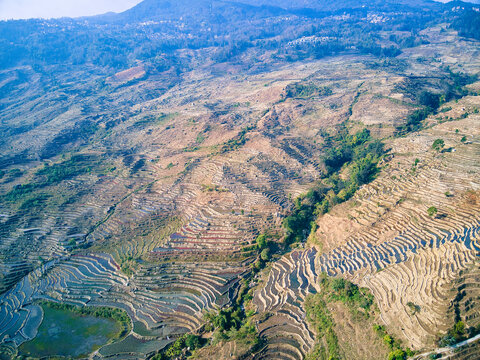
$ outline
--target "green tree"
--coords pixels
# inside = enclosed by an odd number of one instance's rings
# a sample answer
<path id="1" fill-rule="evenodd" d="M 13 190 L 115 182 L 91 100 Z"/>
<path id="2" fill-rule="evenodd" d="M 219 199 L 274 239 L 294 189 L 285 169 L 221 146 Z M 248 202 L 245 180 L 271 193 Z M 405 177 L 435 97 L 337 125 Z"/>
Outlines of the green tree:
<path id="1" fill-rule="evenodd" d="M 201 346 L 200 339 L 198 336 L 191 334 L 190 334 L 186 336 L 185 343 L 186 347 L 193 351 Z"/>
<path id="2" fill-rule="evenodd" d="M 401 349 L 396 349 L 398 350 L 391 351 L 388 356 L 388 360 L 405 360 L 407 356 L 407 354 Z"/>
<path id="3" fill-rule="evenodd" d="M 454 329 L 454 335 L 460 337 L 464 335 L 465 333 L 465 326 L 464 322 L 460 321 L 459 321 L 455 324 Z"/>
<path id="4" fill-rule="evenodd" d="M 438 209 L 436 207 L 432 206 L 433 207 L 428 208 L 427 212 L 430 217 L 432 217 L 438 213 Z"/>
<path id="5" fill-rule="evenodd" d="M 265 248 L 266 248 L 267 244 L 266 234 L 261 234 L 256 238 L 257 248 L 261 250 Z"/>
<path id="6" fill-rule="evenodd" d="M 269 248 L 264 248 L 266 249 L 263 249 L 260 255 L 261 259 L 264 261 L 268 261 L 270 258 L 270 252 Z"/>
<path id="7" fill-rule="evenodd" d="M 432 150 L 433 149 L 437 151 L 438 151 L 442 150 L 445 145 L 444 140 L 442 139 L 437 139 L 433 142 L 432 146 Z"/>
<path id="8" fill-rule="evenodd" d="M 387 334 L 383 338 L 384 343 L 388 345 L 388 346 L 392 346 L 393 344 L 393 340 L 391 336 Z"/>
<path id="9" fill-rule="evenodd" d="M 343 290 L 345 287 L 346 283 L 344 279 L 342 278 L 337 278 L 332 280 L 331 285 L 332 289 L 336 291 Z"/>

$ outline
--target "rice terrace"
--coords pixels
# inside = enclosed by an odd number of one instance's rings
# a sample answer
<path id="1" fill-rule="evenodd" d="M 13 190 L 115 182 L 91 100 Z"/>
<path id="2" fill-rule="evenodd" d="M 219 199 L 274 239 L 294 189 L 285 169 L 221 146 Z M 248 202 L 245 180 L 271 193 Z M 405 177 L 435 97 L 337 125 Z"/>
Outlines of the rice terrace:
<path id="1" fill-rule="evenodd" d="M 15 15 L 9 0 L 0 5 L 0 128 L 0 360 L 26 359 L 214 359 L 261 360 L 480 359 L 480 6 L 477 2 L 414 0 L 276 0 L 157 0 L 131 1 L 130 8 L 103 13 L 99 3 L 87 14 Z"/>

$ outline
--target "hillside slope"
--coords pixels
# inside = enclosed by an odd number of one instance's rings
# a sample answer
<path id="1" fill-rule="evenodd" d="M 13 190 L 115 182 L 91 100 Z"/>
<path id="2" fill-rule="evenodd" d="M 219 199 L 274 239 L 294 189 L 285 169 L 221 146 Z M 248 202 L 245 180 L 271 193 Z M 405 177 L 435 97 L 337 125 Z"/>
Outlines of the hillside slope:
<path id="1" fill-rule="evenodd" d="M 122 14 L 83 19 L 37 20 L 0 23 L 0 353 L 7 358 L 30 356 L 23 345 L 36 337 L 39 326 L 49 326 L 41 312 L 44 301 L 88 308 L 95 306 L 122 309 L 131 321 L 131 331 L 112 342 L 86 351 L 95 359 L 184 358 L 193 354 L 199 358 L 222 354 L 227 357 L 303 359 L 323 355 L 336 336 L 338 357 L 353 358 L 384 357 L 399 345 L 428 353 L 461 320 L 471 336 L 478 325 L 476 294 L 479 216 L 479 82 L 479 41 L 460 36 L 455 21 L 472 13 L 432 3 L 384 3 L 381 9 L 352 10 L 360 3 L 335 3 L 350 8 L 338 14 L 334 10 L 309 12 L 235 3 L 197 0 L 191 4 L 147 1 Z M 337 297 L 331 290 L 357 289 L 368 313 Z M 322 318 L 314 310 L 325 309 L 329 337 L 322 333 Z M 367 314 L 368 331 L 362 332 L 359 323 Z M 341 276 L 352 283 L 334 289 Z M 395 338 L 387 345 L 377 334 Z"/>

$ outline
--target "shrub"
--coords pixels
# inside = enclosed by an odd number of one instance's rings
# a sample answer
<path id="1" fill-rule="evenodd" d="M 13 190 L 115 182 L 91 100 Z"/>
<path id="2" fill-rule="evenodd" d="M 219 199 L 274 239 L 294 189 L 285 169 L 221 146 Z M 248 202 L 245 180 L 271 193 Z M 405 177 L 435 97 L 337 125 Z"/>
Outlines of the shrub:
<path id="1" fill-rule="evenodd" d="M 413 315 L 419 312 L 420 312 L 421 308 L 420 306 L 413 303 L 414 302 L 409 301 L 406 305 L 410 308 L 411 314 Z"/>
<path id="2" fill-rule="evenodd" d="M 454 324 L 454 325 L 447 333 L 446 335 L 441 338 L 438 342 L 439 346 L 450 346 L 455 344 L 466 339 L 467 332 L 466 331 L 465 323 L 463 321 L 459 321 Z"/>
<path id="3" fill-rule="evenodd" d="M 408 357 L 407 356 L 406 352 L 401 349 L 396 349 L 398 350 L 391 351 L 388 356 L 388 360 L 404 360 Z"/>
<path id="4" fill-rule="evenodd" d="M 383 338 L 384 343 L 389 346 L 392 346 L 393 344 L 393 340 L 390 335 L 386 334 Z"/>
<path id="5" fill-rule="evenodd" d="M 314 96 L 328 96 L 332 94 L 332 90 L 328 87 L 319 87 L 312 83 L 298 83 L 294 84 L 289 84 L 286 88 L 286 94 L 285 94 L 287 98 L 308 98 Z"/>
<path id="6" fill-rule="evenodd" d="M 432 147 L 433 150 L 439 151 L 443 148 L 445 144 L 443 139 L 437 139 L 433 142 Z"/>

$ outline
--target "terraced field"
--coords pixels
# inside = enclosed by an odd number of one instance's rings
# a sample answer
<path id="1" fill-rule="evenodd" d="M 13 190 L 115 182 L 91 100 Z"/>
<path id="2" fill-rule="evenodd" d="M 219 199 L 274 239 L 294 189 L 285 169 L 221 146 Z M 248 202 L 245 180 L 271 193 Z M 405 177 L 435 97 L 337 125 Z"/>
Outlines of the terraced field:
<path id="1" fill-rule="evenodd" d="M 259 312 L 273 314 L 258 329 L 268 339 L 268 345 L 257 358 L 269 358 L 302 359 L 314 345 L 315 338 L 306 322 L 302 302 L 306 294 L 315 292 L 319 274 L 323 272 L 331 276 L 343 276 L 371 290 L 378 304 L 384 324 L 409 347 L 419 350 L 433 346 L 439 333 L 444 333 L 454 324 L 453 307 L 460 309 L 461 318 L 473 327 L 477 325 L 478 313 L 475 306 L 477 288 L 474 281 L 480 248 L 480 204 L 478 200 L 479 180 L 480 131 L 478 125 L 479 115 L 470 115 L 465 119 L 439 124 L 413 135 L 391 141 L 392 155 L 375 181 L 361 189 L 351 200 L 319 219 L 315 242 L 324 250 L 320 254 L 313 248 L 303 251 L 296 250 L 275 263 L 260 289 L 255 294 L 254 302 Z M 343 243 L 332 242 L 332 224 L 347 224 L 350 233 L 342 240 L 341 234 L 335 239 Z M 447 152 L 439 153 L 430 148 L 435 138 L 442 138 L 451 149 Z M 438 208 L 438 215 L 432 216 L 427 215 L 427 208 L 433 205 Z M 467 144 L 460 142 L 460 132 L 468 133 L 469 140 Z M 478 97 L 464 100 L 471 104 L 478 104 Z M 458 290 L 452 291 L 453 282 Z"/>
<path id="2" fill-rule="evenodd" d="M 232 295 L 230 291 L 244 268 L 217 264 L 169 265 L 167 272 L 164 266 L 141 268 L 137 275 L 129 279 L 119 271 L 119 266 L 110 255 L 95 254 L 74 256 L 53 261 L 27 276 L 14 288 L 2 296 L 2 339 L 14 342 L 17 346 L 34 337 L 42 319 L 42 314 L 37 305 L 32 304 L 35 300 L 42 299 L 83 306 L 107 306 L 125 309 L 135 324 L 134 333 L 139 329 L 140 336 L 145 336 L 157 344 L 163 340 L 165 345 L 169 343 L 169 339 L 186 331 L 192 331 L 201 325 L 202 311 L 213 306 L 221 306 L 229 302 Z"/>
<path id="3" fill-rule="evenodd" d="M 294 251 L 288 256 L 284 257 L 273 266 L 264 286 L 256 292 L 253 302 L 260 313 L 272 313 L 272 315 L 259 325 L 259 335 L 268 339 L 268 345 L 254 358 L 259 359 L 277 358 L 282 359 L 301 359 L 312 350 L 315 343 L 315 335 L 305 321 L 305 313 L 302 304 L 307 294 L 316 292 L 318 274 L 315 265 L 316 250 L 311 248 L 304 251 Z"/>
<path id="4" fill-rule="evenodd" d="M 0 350 L 16 357 L 16 348 L 35 337 L 43 320 L 39 299 L 83 306 L 102 306 L 124 309 L 132 321 L 132 331 L 118 342 L 101 347 L 90 358 L 134 359 L 149 358 L 187 333 L 203 332 L 205 312 L 235 305 L 242 287 L 253 292 L 255 330 L 263 341 L 252 359 L 303 359 L 314 349 L 318 336 L 306 320 L 305 298 L 319 290 L 319 275 L 341 276 L 371 291 L 378 305 L 382 322 L 395 337 L 415 350 L 431 350 L 437 338 L 460 318 L 470 326 L 478 326 L 478 258 L 480 247 L 480 109 L 479 82 L 470 86 L 470 95 L 448 103 L 424 121 L 424 130 L 399 137 L 396 131 L 419 106 L 413 93 L 416 85 L 442 92 L 448 64 L 456 71 L 479 72 L 478 43 L 459 38 L 457 32 L 439 25 L 422 31 L 425 41 L 409 48 L 397 58 L 385 59 L 349 51 L 332 57 L 281 62 L 269 51 L 260 67 L 242 68 L 237 63 L 196 64 L 187 70 L 174 68 L 156 73 L 140 64 L 111 76 L 95 72 L 89 65 L 60 79 L 62 86 L 48 92 L 35 67 L 6 70 L 1 76 L 23 76 L 29 93 L 18 92 L 0 103 L 2 126 L 18 119 L 49 119 L 38 126 L 21 128 L 0 150 L 17 165 L 6 165 L 8 173 L 0 178 Z M 328 172 L 324 159 L 333 137 L 343 129 L 351 135 L 364 128 L 390 148 L 376 180 L 361 187 L 351 199 L 316 219 L 316 231 L 299 246 L 284 254 L 282 222 L 295 206 L 295 198 L 311 189 Z M 274 260 L 249 283 L 244 283 L 261 257 L 255 241 L 262 232 L 276 234 Z M 205 349 L 207 359 L 213 354 L 227 358 L 246 350 L 235 341 Z M 89 157 L 88 167 L 69 173 L 69 162 L 77 156 Z M 317 89 L 310 95 L 291 95 L 288 89 L 296 86 Z M 74 104 L 65 104 L 68 92 L 80 94 Z M 442 152 L 431 148 L 438 138 L 445 140 Z M 30 157 L 24 162 L 15 162 L 25 151 Z M 477 353 L 467 347 L 459 358 Z M 350 175 L 339 169 L 337 175 L 346 179 Z M 436 214 L 427 214 L 430 207 L 437 208 Z"/>

